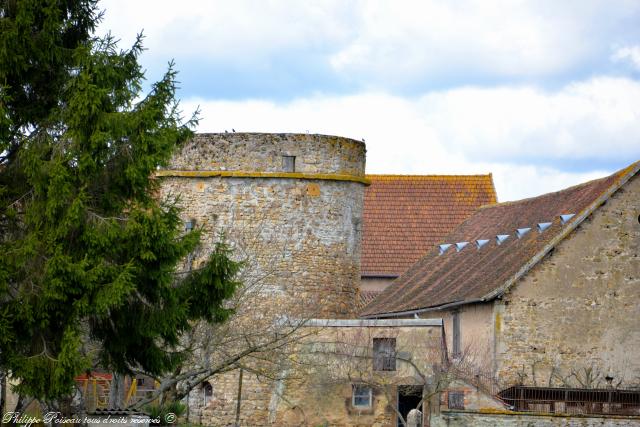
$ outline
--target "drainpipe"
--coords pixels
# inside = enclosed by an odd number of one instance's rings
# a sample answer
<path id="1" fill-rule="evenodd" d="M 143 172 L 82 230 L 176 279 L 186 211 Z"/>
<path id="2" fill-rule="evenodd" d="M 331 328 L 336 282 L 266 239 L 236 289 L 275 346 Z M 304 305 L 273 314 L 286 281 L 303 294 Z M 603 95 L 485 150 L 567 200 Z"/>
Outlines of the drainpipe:
<path id="1" fill-rule="evenodd" d="M 236 410 L 235 427 L 240 427 L 240 418 L 241 396 L 242 389 L 243 375 L 243 370 L 241 367 L 239 374 L 238 386 L 237 401 Z"/>

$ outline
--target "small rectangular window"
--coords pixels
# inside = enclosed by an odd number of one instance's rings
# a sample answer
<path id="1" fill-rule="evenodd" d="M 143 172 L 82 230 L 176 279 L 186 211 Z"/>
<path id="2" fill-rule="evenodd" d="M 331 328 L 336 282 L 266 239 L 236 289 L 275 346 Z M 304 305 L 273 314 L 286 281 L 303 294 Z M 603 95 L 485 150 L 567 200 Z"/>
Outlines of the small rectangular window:
<path id="1" fill-rule="evenodd" d="M 460 357 L 461 353 L 461 342 L 460 323 L 459 312 L 455 311 L 457 312 L 453 312 L 452 318 L 453 328 L 452 345 L 453 357 Z"/>
<path id="2" fill-rule="evenodd" d="M 373 354 L 374 370 L 379 371 L 396 371 L 396 338 L 373 338 Z"/>
<path id="3" fill-rule="evenodd" d="M 283 170 L 286 172 L 295 172 L 295 161 L 296 157 L 294 156 L 282 156 L 283 160 Z"/>
<path id="4" fill-rule="evenodd" d="M 464 392 L 458 391 L 449 391 L 448 394 L 448 405 L 449 409 L 464 409 Z"/>
<path id="5" fill-rule="evenodd" d="M 372 390 L 369 386 L 362 384 L 352 384 L 352 406 L 356 408 L 370 408 L 372 405 Z"/>

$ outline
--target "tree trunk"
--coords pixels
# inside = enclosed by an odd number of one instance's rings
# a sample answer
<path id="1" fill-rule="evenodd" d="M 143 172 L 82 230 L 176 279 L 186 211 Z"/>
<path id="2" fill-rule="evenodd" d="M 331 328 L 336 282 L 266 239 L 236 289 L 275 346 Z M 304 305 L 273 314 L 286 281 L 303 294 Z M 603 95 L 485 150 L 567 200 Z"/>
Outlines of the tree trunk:
<path id="1" fill-rule="evenodd" d="M 52 411 L 51 410 L 50 406 L 46 403 L 42 401 L 38 401 L 40 409 L 42 419 L 48 418 L 48 414 Z M 54 424 L 53 420 L 49 422 L 43 422 L 44 425 L 50 427 Z"/>
<path id="2" fill-rule="evenodd" d="M 18 398 L 15 409 L 13 410 L 17 413 L 22 413 L 26 408 L 33 400 L 24 396 L 22 394 L 18 395 Z M 11 423 L 12 425 L 15 423 Z"/>
<path id="3" fill-rule="evenodd" d="M 5 372 L 0 372 L 0 427 L 4 427 L 4 421 L 3 421 L 6 410 L 5 405 L 6 407 L 6 401 L 7 397 L 6 390 L 6 376 Z"/>
<path id="4" fill-rule="evenodd" d="M 109 409 L 123 409 L 125 405 L 125 391 L 124 376 L 114 372 L 112 381 L 110 386 L 109 401 Z"/>
<path id="5" fill-rule="evenodd" d="M 78 427 L 83 427 L 87 425 L 85 421 L 87 416 L 87 412 L 86 408 L 85 399 L 79 387 L 75 387 L 75 393 L 71 400 L 70 407 L 71 412 L 73 417 L 82 421 Z"/>

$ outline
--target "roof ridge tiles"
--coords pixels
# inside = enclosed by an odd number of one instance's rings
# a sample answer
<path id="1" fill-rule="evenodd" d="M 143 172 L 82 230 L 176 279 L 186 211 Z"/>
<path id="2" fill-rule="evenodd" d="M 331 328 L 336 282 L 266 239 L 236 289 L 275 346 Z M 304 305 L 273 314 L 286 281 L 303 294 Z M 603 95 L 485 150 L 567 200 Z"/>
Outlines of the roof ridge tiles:
<path id="1" fill-rule="evenodd" d="M 454 178 L 491 178 L 493 174 L 489 173 L 487 174 L 423 174 L 419 175 L 409 174 L 365 174 L 366 178 L 389 179 L 431 179 Z"/>

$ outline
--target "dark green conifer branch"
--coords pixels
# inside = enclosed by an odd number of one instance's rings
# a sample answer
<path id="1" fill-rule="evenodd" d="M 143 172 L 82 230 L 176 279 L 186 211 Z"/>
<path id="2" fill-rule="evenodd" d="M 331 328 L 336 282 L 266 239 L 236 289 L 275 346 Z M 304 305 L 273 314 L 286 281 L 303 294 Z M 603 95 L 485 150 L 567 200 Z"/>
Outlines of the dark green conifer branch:
<path id="1" fill-rule="evenodd" d="M 166 165 L 175 148 L 190 138 L 198 118 L 183 121 L 176 98 L 177 76 L 173 63 L 145 97 L 141 92 L 144 75 L 138 61 L 143 50 L 141 34 L 129 50 L 120 50 L 111 34 L 101 38 L 92 35 L 100 18 L 96 0 L 0 0 L 0 369 L 19 379 L 19 393 L 50 401 L 71 393 L 75 377 L 99 362 L 103 368 L 126 374 L 135 368 L 156 376 L 173 369 L 187 356 L 177 348 L 181 336 L 196 321 L 224 322 L 231 313 L 223 304 L 237 287 L 234 277 L 240 266 L 229 259 L 229 248 L 218 244 L 206 265 L 192 272 L 177 274 L 178 265 L 199 246 L 200 232 L 185 233 L 175 200 L 156 200 L 158 182 L 151 178 L 157 167 Z"/>

